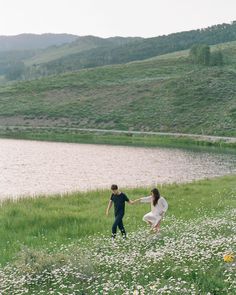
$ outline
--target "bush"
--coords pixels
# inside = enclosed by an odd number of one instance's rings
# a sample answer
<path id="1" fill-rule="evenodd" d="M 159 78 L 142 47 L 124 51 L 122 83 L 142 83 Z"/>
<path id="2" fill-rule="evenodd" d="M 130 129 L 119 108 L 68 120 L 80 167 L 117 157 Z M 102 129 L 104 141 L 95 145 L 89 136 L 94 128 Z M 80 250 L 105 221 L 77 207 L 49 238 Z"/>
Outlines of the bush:
<path id="1" fill-rule="evenodd" d="M 53 253 L 48 253 L 44 250 L 36 250 L 24 247 L 19 254 L 15 263 L 15 266 L 21 276 L 27 278 L 27 285 L 32 285 L 39 284 L 45 282 L 49 282 L 57 280 L 59 277 L 63 279 L 67 277 L 75 276 L 77 280 L 84 281 L 91 278 L 93 271 L 93 267 L 84 254 L 75 248 L 68 250 L 67 248 L 67 252 Z"/>

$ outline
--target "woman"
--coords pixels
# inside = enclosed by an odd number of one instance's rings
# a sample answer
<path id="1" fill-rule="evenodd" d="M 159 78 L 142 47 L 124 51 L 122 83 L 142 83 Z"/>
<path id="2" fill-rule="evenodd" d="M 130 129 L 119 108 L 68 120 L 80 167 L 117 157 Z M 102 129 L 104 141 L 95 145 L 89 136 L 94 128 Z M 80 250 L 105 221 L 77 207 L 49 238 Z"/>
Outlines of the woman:
<path id="1" fill-rule="evenodd" d="M 143 220 L 149 224 L 152 228 L 154 232 L 158 233 L 160 230 L 160 224 L 163 217 L 168 208 L 168 204 L 164 197 L 161 197 L 159 192 L 157 188 L 155 188 L 151 190 L 151 196 L 145 197 L 140 198 L 133 201 L 134 202 L 147 203 L 151 203 L 151 212 L 148 213 L 143 216 Z"/>

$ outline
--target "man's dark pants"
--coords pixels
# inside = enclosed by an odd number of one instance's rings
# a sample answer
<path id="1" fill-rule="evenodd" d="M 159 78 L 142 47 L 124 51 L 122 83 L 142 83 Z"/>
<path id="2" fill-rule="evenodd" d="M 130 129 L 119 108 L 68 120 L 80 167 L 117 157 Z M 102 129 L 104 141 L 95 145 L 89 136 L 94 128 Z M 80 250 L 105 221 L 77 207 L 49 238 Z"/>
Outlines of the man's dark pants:
<path id="1" fill-rule="evenodd" d="M 118 229 L 119 228 L 121 232 L 123 237 L 125 238 L 126 236 L 126 234 L 122 219 L 123 219 L 124 213 L 125 212 L 120 212 L 115 215 L 115 220 L 112 227 L 112 237 L 115 237 L 116 236 L 117 228 L 118 225 Z"/>

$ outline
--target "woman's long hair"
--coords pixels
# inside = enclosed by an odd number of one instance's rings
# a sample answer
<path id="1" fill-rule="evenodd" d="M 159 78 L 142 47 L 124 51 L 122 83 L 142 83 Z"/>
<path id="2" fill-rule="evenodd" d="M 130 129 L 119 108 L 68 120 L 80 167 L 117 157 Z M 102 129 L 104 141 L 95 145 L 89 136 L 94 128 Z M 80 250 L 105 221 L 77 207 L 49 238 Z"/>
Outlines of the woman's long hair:
<path id="1" fill-rule="evenodd" d="M 153 194 L 153 206 L 156 206 L 157 203 L 160 198 L 160 194 L 157 188 L 152 189 L 151 191 Z"/>

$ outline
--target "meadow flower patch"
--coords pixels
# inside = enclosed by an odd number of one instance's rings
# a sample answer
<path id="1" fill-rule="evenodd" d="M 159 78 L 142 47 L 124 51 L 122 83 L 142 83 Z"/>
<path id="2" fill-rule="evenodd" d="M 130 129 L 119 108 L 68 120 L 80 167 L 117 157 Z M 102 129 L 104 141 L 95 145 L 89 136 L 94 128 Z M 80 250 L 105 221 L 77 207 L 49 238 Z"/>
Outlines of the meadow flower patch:
<path id="1" fill-rule="evenodd" d="M 227 209 L 226 211 L 186 221 L 176 219 L 172 216 L 168 216 L 160 234 L 153 234 L 144 227 L 137 231 L 128 234 L 128 238 L 124 240 L 118 237 L 114 242 L 109 237 L 102 235 L 88 238 L 86 242 L 81 240 L 66 247 L 61 247 L 60 253 L 47 253 L 50 266 L 42 259 L 42 253 L 35 258 L 37 266 L 30 264 L 10 264 L 0 270 L 0 295 L 37 294 L 97 294 L 114 294 L 118 295 L 145 294 L 149 295 L 160 294 L 226 294 L 233 295 L 236 288 L 236 268 L 234 263 L 226 263 L 222 257 L 227 253 L 235 253 L 236 237 L 236 209 Z"/>

